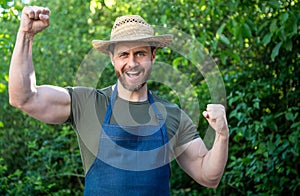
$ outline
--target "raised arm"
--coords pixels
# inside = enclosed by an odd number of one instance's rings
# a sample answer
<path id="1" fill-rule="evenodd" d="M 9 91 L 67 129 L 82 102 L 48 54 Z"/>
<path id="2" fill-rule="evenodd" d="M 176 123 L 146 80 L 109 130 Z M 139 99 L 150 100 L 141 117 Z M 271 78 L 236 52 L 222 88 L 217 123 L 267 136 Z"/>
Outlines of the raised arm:
<path id="1" fill-rule="evenodd" d="M 65 122 L 68 118 L 70 114 L 70 104 L 71 102 L 70 97 L 66 89 L 59 87 L 48 85 L 37 86 L 32 57 L 32 49 L 33 39 L 36 34 L 49 26 L 50 22 L 49 20 L 50 10 L 47 8 L 32 6 L 30 7 L 25 7 L 22 12 L 20 27 L 18 32 L 14 50 L 11 61 L 9 73 L 9 98 L 10 104 L 20 109 L 37 119 L 47 123 L 57 124 Z"/>
<path id="2" fill-rule="evenodd" d="M 201 138 L 196 139 L 180 147 L 176 151 L 181 154 L 176 158 L 179 164 L 185 172 L 191 176 L 194 180 L 201 184 L 205 186 L 214 188 L 217 187 L 222 177 L 227 160 L 228 156 L 228 152 L 229 132 L 225 113 L 225 109 L 222 105 L 216 104 L 209 104 L 206 111 L 202 113 L 209 123 L 211 127 L 215 130 L 216 134 L 213 146 L 209 151 L 207 149 Z"/>

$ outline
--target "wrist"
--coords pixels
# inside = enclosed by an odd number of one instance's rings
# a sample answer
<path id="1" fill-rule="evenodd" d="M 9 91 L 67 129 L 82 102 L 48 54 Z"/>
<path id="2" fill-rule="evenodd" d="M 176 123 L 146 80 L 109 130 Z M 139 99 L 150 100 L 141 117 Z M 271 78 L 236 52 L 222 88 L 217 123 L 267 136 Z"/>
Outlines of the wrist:
<path id="1" fill-rule="evenodd" d="M 28 31 L 24 31 L 21 29 L 19 29 L 18 33 L 18 37 L 22 38 L 29 41 L 32 41 L 34 37 L 34 34 L 32 33 L 26 32 Z"/>
<path id="2" fill-rule="evenodd" d="M 223 140 L 228 140 L 229 138 L 229 130 L 227 129 L 225 130 L 221 130 L 223 131 L 216 132 L 216 137 L 217 137 Z"/>

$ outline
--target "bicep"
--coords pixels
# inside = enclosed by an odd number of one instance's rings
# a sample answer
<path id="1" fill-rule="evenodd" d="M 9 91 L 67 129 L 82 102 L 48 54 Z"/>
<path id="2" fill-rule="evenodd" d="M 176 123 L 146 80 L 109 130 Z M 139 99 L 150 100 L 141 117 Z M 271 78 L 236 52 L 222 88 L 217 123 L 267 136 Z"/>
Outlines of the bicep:
<path id="1" fill-rule="evenodd" d="M 68 118 L 70 114 L 71 100 L 70 96 L 67 89 L 60 87 L 48 85 L 37 86 L 35 94 L 26 102 L 26 103 L 22 108 L 22 110 L 30 115 L 35 118 L 41 121 L 52 124 L 60 124 L 65 122 Z"/>
<path id="2" fill-rule="evenodd" d="M 181 168 L 190 176 L 198 182 L 203 184 L 203 173 L 203 160 L 208 151 L 202 139 L 201 138 L 197 138 L 175 149 L 175 154 L 177 158 L 176 159 Z"/>

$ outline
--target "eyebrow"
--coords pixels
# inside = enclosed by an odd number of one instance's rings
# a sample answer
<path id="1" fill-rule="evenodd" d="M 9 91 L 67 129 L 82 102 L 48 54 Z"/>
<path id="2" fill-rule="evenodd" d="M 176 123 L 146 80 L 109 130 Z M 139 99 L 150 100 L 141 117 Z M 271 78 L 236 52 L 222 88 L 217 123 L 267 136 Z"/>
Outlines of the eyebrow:
<path id="1" fill-rule="evenodd" d="M 147 52 L 147 50 L 143 49 L 141 49 L 136 51 L 135 50 L 134 55 L 141 53 L 144 54 L 148 53 Z M 122 51 L 122 52 L 117 53 L 118 56 L 126 54 L 126 55 L 130 53 L 126 51 Z"/>

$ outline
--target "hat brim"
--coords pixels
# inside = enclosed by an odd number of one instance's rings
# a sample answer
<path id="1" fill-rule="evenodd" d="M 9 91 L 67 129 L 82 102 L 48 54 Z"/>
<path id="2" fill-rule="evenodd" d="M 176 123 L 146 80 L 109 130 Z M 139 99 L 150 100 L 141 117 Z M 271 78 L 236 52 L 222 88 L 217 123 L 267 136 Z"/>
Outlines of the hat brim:
<path id="1" fill-rule="evenodd" d="M 172 42 L 173 38 L 173 35 L 169 34 L 164 34 L 166 35 L 153 36 L 144 38 L 140 38 L 121 40 L 112 40 L 114 41 L 108 40 L 93 40 L 92 43 L 93 47 L 101 52 L 108 54 L 110 52 L 109 49 L 110 45 L 122 42 L 131 42 L 135 41 L 140 42 L 146 42 L 150 44 L 150 46 L 154 46 L 158 48 L 162 48 L 165 47 Z"/>

